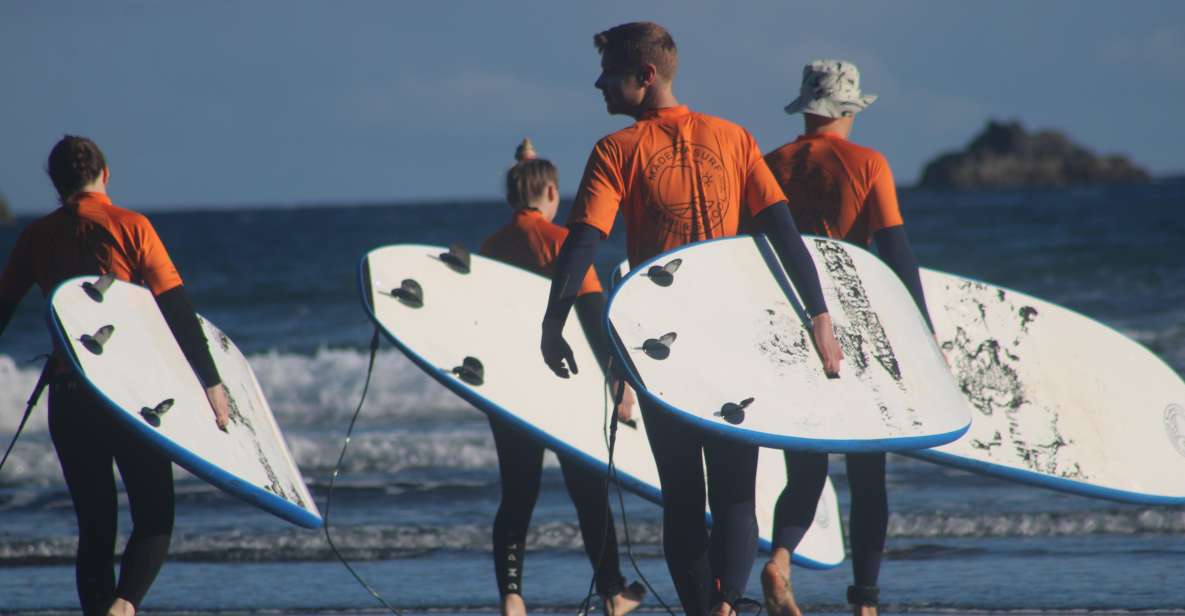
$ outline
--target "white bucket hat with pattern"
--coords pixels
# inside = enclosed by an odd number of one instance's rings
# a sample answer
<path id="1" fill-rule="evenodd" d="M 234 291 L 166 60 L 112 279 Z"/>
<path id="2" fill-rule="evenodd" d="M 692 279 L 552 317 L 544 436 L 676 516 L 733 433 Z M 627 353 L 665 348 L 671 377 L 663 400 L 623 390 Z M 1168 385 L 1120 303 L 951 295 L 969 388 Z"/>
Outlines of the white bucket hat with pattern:
<path id="1" fill-rule="evenodd" d="M 853 116 L 876 100 L 877 95 L 861 93 L 859 84 L 860 78 L 858 69 L 853 63 L 841 60 L 828 59 L 814 61 L 804 67 L 799 96 L 786 106 L 785 110 L 787 114 L 806 113 L 832 118 L 848 117 Z"/>

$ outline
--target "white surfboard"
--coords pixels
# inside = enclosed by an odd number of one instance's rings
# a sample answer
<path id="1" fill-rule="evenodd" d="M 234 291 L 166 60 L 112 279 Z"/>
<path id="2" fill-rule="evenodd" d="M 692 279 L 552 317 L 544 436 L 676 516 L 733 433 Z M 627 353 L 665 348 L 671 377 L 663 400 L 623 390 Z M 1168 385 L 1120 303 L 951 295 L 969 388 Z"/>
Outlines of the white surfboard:
<path id="1" fill-rule="evenodd" d="M 1154 354 L 1120 333 L 1076 312 L 1022 293 L 949 274 L 922 269 L 922 282 L 937 336 L 959 384 L 975 411 L 972 428 L 957 442 L 912 454 L 929 460 L 1077 494 L 1143 504 L 1185 504 L 1185 381 Z"/>
<path id="2" fill-rule="evenodd" d="M 605 314 L 616 337 L 613 350 L 631 370 L 631 380 L 640 393 L 691 424 L 725 436 L 771 448 L 840 453 L 908 450 L 935 446 L 955 440 L 967 430 L 971 413 L 911 296 L 893 272 L 870 252 L 833 240 L 809 237 L 805 241 L 815 263 L 845 360 L 839 379 L 826 378 L 811 338 L 807 314 L 764 236 L 740 236 L 686 245 L 636 266 L 614 291 Z"/>
<path id="3" fill-rule="evenodd" d="M 93 276 L 66 280 L 53 292 L 46 310 L 51 330 L 77 371 L 120 421 L 131 427 L 140 438 L 164 451 L 178 465 L 227 492 L 284 519 L 307 528 L 319 528 L 323 521 L 265 400 L 263 393 L 244 357 L 225 334 L 207 320 L 201 319 L 209 348 L 230 399 L 231 420 L 226 433 L 218 429 L 204 391 L 147 288 L 116 280 L 105 291 L 91 286 L 99 280 Z"/>
<path id="4" fill-rule="evenodd" d="M 362 297 L 366 309 L 385 335 L 421 369 L 483 412 L 503 418 L 555 450 L 598 471 L 607 471 L 610 393 L 577 318 L 569 318 L 564 335 L 573 350 L 580 372 L 567 379 L 558 378 L 545 366 L 538 349 L 539 323 L 551 283 L 542 276 L 478 255 L 457 259 L 444 247 L 421 245 L 395 245 L 375 249 L 362 259 L 360 277 Z M 613 459 L 620 485 L 654 502 L 661 502 L 658 476 L 639 411 L 634 414 L 634 425 L 619 424 Z M 796 563 L 815 568 L 831 568 L 844 560 L 840 517 L 834 491 L 828 482 L 813 525 L 794 556 Z M 759 462 L 757 506 L 761 544 L 768 550 L 774 504 L 787 479 L 781 452 L 764 452 Z"/>

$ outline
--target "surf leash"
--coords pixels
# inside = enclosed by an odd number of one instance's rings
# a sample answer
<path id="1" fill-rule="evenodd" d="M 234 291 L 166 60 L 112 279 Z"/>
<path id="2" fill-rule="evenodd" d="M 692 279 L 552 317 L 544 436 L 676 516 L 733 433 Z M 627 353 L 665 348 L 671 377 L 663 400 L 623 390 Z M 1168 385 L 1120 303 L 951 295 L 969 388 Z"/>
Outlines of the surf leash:
<path id="1" fill-rule="evenodd" d="M 366 589 L 372 597 L 394 614 L 398 616 L 402 616 L 401 612 L 390 604 L 370 585 L 361 577 L 339 551 L 332 539 L 330 531 L 330 516 L 333 493 L 338 476 L 348 448 L 356 421 L 363 407 L 373 372 L 376 357 L 381 341 L 379 328 L 377 324 L 370 345 L 370 353 L 367 372 L 360 400 L 349 424 L 341 452 L 332 474 L 326 501 L 323 529 L 327 541 L 334 554 L 362 587 Z"/>
<path id="2" fill-rule="evenodd" d="M 627 555 L 636 574 L 649 593 L 670 616 L 677 616 L 670 606 L 665 602 L 642 572 L 633 553 L 627 514 L 621 485 L 617 478 L 617 471 L 614 460 L 615 445 L 619 421 L 617 407 L 623 398 L 626 382 L 623 376 L 617 383 L 617 387 L 607 405 L 609 414 L 608 453 L 605 487 L 607 498 L 611 484 L 615 484 L 622 520 Z M 604 556 L 605 542 L 603 541 L 602 551 L 590 583 L 589 593 L 581 607 L 580 614 L 588 614 L 589 603 L 594 595 L 593 590 L 597 571 Z M 609 356 L 606 368 L 606 390 L 611 389 L 608 375 L 612 374 L 612 365 L 615 357 Z M 606 507 L 606 517 L 610 516 L 608 507 Z"/>
<path id="3" fill-rule="evenodd" d="M 45 355 L 46 361 L 33 391 L 29 399 L 23 416 L 14 435 L 6 451 L 0 461 L 0 469 L 2 469 L 7 460 L 41 395 L 49 380 L 54 367 L 51 355 Z M 42 356 L 39 356 L 30 361 L 38 359 Z"/>

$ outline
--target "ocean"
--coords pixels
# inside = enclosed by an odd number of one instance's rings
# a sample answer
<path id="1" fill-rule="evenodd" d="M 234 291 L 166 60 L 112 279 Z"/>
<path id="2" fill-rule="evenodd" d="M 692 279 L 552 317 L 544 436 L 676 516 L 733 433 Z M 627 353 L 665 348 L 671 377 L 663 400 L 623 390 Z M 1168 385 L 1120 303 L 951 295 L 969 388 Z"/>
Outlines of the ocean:
<path id="1" fill-rule="evenodd" d="M 322 508 L 347 425 L 361 393 L 372 327 L 359 301 L 357 266 L 365 251 L 392 242 L 459 243 L 472 249 L 510 216 L 501 202 L 231 208 L 149 213 L 200 311 L 227 332 L 248 355 L 308 483 Z M 882 580 L 883 613 L 1185 613 L 1185 508 L 1136 506 L 1061 494 L 893 455 L 889 463 L 891 521 Z M 336 544 L 387 601 L 414 612 L 494 613 L 498 601 L 490 552 L 490 525 L 500 497 L 495 452 L 484 416 L 423 374 L 389 344 L 379 354 L 373 381 L 334 494 L 332 528 Z M 1030 293 L 1089 315 L 1137 340 L 1185 375 L 1185 179 L 1147 185 L 956 193 L 904 190 L 900 196 L 908 232 L 921 264 Z M 177 523 L 170 558 L 143 606 L 151 613 L 356 613 L 382 609 L 333 557 L 321 533 L 297 528 L 229 497 L 178 469 Z M 74 514 L 51 446 L 42 402 L 0 474 L 0 612 L 67 612 L 76 608 L 72 562 L 75 540 Z M 525 564 L 525 596 L 531 609 L 573 614 L 584 597 L 591 573 L 556 463 L 549 455 Z M 32 291 L 0 340 L 0 437 L 6 447 L 39 372 L 35 357 L 50 349 L 40 295 Z M 667 604 L 677 601 L 660 552 L 660 508 L 626 493 L 624 500 L 631 542 L 621 550 L 627 579 L 636 579 L 627 551 Z M 793 579 L 800 603 L 812 612 L 842 612 L 850 573 L 847 563 L 827 572 L 795 568 Z M 598 266 L 603 278 L 625 254 L 620 227 L 599 252 Z M 842 462 L 835 459 L 831 471 L 846 518 L 847 488 Z M 7 256 L 26 217 L 0 231 L 0 254 Z M 1185 464 L 1176 469 L 1146 469 L 1185 477 Z M 748 594 L 761 596 L 755 568 Z M 651 596 L 645 608 L 661 609 Z M 131 524 L 123 507 L 122 529 Z"/>

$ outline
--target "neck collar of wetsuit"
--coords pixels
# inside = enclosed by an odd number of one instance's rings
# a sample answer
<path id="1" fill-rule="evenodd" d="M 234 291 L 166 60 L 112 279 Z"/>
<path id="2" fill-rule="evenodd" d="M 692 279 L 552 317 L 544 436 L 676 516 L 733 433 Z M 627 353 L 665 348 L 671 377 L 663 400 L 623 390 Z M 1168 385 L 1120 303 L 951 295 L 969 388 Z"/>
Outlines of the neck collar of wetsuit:
<path id="1" fill-rule="evenodd" d="M 675 118 L 687 115 L 691 113 L 688 105 L 678 105 L 673 107 L 669 107 L 647 110 L 638 118 L 638 121 Z"/>

